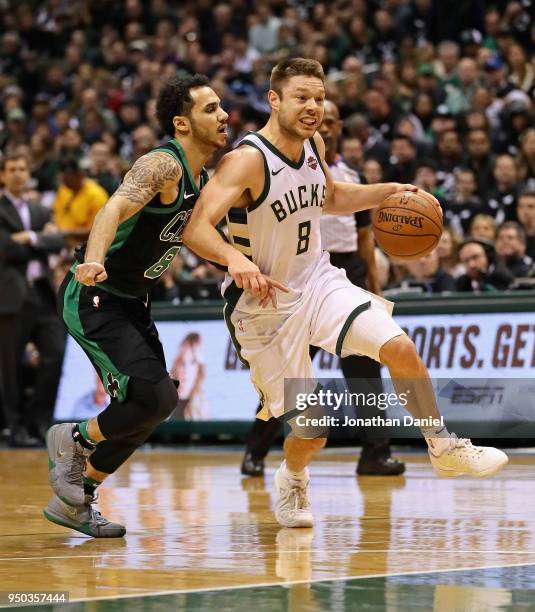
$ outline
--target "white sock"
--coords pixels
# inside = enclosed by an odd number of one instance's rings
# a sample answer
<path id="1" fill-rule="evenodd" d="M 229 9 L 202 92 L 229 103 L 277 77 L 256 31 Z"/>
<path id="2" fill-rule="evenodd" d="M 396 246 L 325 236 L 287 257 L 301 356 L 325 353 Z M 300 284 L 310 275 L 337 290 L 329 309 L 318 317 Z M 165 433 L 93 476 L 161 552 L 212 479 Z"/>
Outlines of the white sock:
<path id="1" fill-rule="evenodd" d="M 441 455 L 450 445 L 450 440 L 451 436 L 446 427 L 444 426 L 440 428 L 421 428 L 421 431 L 432 453 L 437 456 Z"/>
<path id="2" fill-rule="evenodd" d="M 286 460 L 284 460 L 281 466 L 281 469 L 284 476 L 289 479 L 306 480 L 308 479 L 308 469 L 306 468 L 299 472 L 295 472 L 290 470 L 287 466 Z"/>

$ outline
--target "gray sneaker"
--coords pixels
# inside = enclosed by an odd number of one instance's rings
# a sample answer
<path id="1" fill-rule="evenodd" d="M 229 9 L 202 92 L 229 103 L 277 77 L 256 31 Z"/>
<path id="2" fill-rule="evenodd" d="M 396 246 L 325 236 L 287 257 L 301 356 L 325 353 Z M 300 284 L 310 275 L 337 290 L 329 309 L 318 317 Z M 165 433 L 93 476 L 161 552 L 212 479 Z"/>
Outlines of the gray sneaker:
<path id="1" fill-rule="evenodd" d="M 77 423 L 65 423 L 53 426 L 48 430 L 46 438 L 49 466 L 49 481 L 53 490 L 60 499 L 73 506 L 83 505 L 85 501 L 84 487 L 82 477 L 85 466 L 86 457 L 90 455 L 92 451 L 83 447 L 72 438 L 72 431 Z"/>
<path id="2" fill-rule="evenodd" d="M 58 496 L 54 495 L 43 512 L 44 516 L 50 521 L 56 524 L 73 529 L 95 538 L 114 538 L 123 537 L 126 532 L 125 526 L 119 524 L 113 523 L 104 518 L 101 513 L 92 506 L 96 501 L 96 496 L 90 497 L 91 501 L 82 505 L 76 506 L 72 506 L 62 501 Z"/>

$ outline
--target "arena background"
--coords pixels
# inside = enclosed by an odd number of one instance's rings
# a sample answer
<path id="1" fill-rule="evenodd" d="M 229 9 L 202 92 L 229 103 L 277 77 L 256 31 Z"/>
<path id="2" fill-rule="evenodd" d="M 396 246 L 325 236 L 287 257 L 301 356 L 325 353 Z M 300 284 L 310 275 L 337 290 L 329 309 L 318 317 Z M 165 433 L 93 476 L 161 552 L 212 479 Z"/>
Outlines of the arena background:
<path id="1" fill-rule="evenodd" d="M 11 325 L 20 326 L 25 358 L 16 366 L 21 400 L 13 426 L 4 399 L 8 383 L 0 376 L 0 490 L 4 513 L 0 523 L 0 607 L 27 599 L 32 590 L 70 593 L 72 610 L 164 609 L 353 610 L 529 610 L 535 601 L 533 535 L 533 401 L 535 282 L 535 13 L 532 0 L 227 0 L 0 0 L 0 160 L 17 153 L 27 158 L 32 177 L 22 199 L 43 207 L 50 219 L 40 230 L 62 243 L 50 255 L 19 276 L 31 288 L 37 278 L 56 290 L 73 260 L 73 249 L 87 237 L 94 217 L 137 158 L 166 140 L 153 113 L 162 80 L 177 74 L 206 74 L 229 114 L 229 150 L 249 131 L 261 128 L 269 113 L 266 96 L 271 68 L 283 58 L 300 56 L 318 59 L 325 69 L 327 96 L 337 104 L 344 124 L 339 153 L 366 182 L 411 182 L 435 195 L 444 210 L 445 230 L 435 253 L 414 263 L 395 261 L 376 249 L 378 282 L 385 295 L 396 302 L 396 318 L 412 337 L 441 388 L 456 430 L 494 439 L 496 446 L 521 445 L 498 478 L 487 481 L 437 480 L 415 439 L 395 439 L 394 452 L 407 463 L 407 475 L 388 479 L 355 478 L 356 440 L 336 442 L 314 465 L 313 505 L 319 522 L 316 530 L 280 530 L 273 520 L 270 489 L 281 455 L 276 449 L 268 458 L 265 479 L 240 479 L 241 443 L 253 420 L 257 397 L 231 346 L 221 317 L 220 272 L 183 248 L 151 297 L 170 368 L 184 379 L 183 392 L 202 379 L 197 396 L 158 429 L 157 435 L 102 487 L 100 505 L 105 515 L 128 524 L 128 538 L 118 541 L 91 540 L 45 522 L 40 514 L 49 497 L 43 436 L 51 422 L 94 415 L 107 401 L 87 361 L 70 339 L 48 342 L 37 331 L 58 323 L 50 300 L 41 308 L 8 310 L 15 284 L 0 248 L 0 342 L 5 343 Z M 484 265 L 468 275 L 460 246 L 473 239 L 484 248 Z M 337 360 L 321 352 L 314 361 L 322 378 L 339 375 Z M 35 392 L 40 372 L 60 360 L 44 395 Z M 16 240 L 4 227 L 0 225 L 0 240 Z M 25 594 L 26 599 L 10 599 L 10 591 Z M 38 609 L 59 609 L 58 600 Z M 209 162 L 211 172 L 223 151 Z"/>

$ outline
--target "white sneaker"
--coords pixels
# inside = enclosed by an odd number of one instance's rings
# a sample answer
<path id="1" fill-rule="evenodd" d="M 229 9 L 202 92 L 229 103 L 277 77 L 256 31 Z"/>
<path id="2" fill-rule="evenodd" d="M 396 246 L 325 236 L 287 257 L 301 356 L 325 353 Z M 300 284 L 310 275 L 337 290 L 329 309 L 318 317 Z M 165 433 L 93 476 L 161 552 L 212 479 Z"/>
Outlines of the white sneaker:
<path id="1" fill-rule="evenodd" d="M 429 448 L 429 454 L 432 465 L 437 475 L 444 477 L 455 477 L 463 475 L 468 475 L 482 478 L 494 475 L 502 469 L 508 462 L 508 456 L 502 451 L 492 447 L 486 447 L 474 446 L 469 439 L 459 439 L 455 434 L 451 434 L 448 447 L 438 457 Z"/>
<path id="2" fill-rule="evenodd" d="M 314 522 L 310 507 L 308 495 L 308 485 L 309 479 L 292 479 L 287 477 L 283 472 L 282 465 L 275 474 L 274 479 L 276 494 L 277 498 L 275 504 L 275 516 L 279 524 L 284 527 L 312 527 Z"/>

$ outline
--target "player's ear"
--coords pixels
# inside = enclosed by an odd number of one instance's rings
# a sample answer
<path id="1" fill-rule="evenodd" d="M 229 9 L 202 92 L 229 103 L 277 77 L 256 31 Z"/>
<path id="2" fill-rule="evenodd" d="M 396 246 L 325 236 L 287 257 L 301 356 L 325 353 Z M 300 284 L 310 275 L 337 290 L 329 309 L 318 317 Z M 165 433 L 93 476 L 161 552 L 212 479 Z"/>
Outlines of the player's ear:
<path id="1" fill-rule="evenodd" d="M 187 135 L 190 131 L 191 127 L 190 122 L 188 118 L 184 116 L 173 116 L 173 123 L 176 132 L 183 136 Z"/>
<path id="2" fill-rule="evenodd" d="M 270 89 L 268 92 L 268 101 L 270 105 L 273 110 L 279 110 L 280 102 L 280 97 L 278 93 L 273 90 Z"/>

